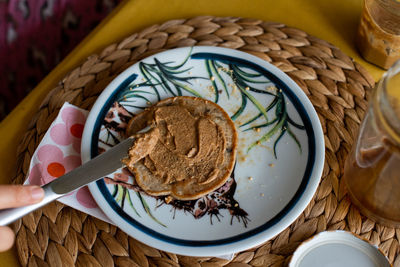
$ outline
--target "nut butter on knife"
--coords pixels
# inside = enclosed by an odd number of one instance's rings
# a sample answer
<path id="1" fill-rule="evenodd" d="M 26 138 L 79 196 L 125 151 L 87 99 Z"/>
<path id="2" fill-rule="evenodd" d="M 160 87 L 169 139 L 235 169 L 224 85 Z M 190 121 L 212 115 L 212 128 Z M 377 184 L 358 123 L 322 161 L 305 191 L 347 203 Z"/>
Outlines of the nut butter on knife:
<path id="1" fill-rule="evenodd" d="M 31 205 L 16 208 L 12 208 L 0 210 L 0 226 L 4 226 L 9 224 L 35 210 L 77 189 L 97 180 L 102 178 L 107 175 L 122 167 L 125 161 L 129 157 L 128 153 L 131 147 L 140 149 L 139 153 L 136 153 L 136 159 L 138 160 L 148 154 L 152 148 L 147 149 L 143 149 L 148 141 L 148 138 L 139 138 L 129 137 L 117 145 L 89 161 L 81 166 L 41 187 L 44 189 L 45 195 L 41 202 Z M 154 132 L 155 129 L 151 129 L 149 126 L 137 133 Z M 130 154 L 133 153 L 131 149 Z"/>

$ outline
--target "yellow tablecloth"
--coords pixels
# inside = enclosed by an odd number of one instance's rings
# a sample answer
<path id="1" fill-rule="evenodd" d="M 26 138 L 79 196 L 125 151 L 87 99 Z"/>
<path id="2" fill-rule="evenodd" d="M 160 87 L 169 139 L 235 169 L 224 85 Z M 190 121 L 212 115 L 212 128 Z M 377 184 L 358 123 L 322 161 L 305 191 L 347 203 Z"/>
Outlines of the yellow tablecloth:
<path id="1" fill-rule="evenodd" d="M 156 23 L 161 23 L 167 20 L 179 18 L 187 18 L 200 15 L 229 16 L 251 17 L 269 21 L 281 22 L 303 30 L 311 34 L 334 44 L 365 67 L 377 80 L 381 77 L 383 71 L 361 59 L 355 47 L 355 37 L 362 6 L 362 0 L 278 0 L 252 0 L 248 1 L 236 0 L 125 0 L 83 41 L 24 99 L 0 125 L 0 184 L 9 183 L 15 172 L 15 156 L 17 147 L 24 133 L 27 124 L 35 113 L 44 97 L 64 75 L 85 60 L 87 56 L 100 51 L 108 44 L 122 40 L 125 36 Z M 0 254 L 0 266 L 19 266 L 15 249 Z"/>

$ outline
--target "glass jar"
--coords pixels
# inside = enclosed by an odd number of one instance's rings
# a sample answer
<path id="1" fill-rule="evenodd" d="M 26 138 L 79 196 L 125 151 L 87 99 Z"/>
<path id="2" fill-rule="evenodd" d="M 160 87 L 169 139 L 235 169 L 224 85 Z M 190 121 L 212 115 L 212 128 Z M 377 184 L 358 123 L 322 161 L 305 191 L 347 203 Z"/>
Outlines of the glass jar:
<path id="1" fill-rule="evenodd" d="M 397 61 L 386 73 L 376 86 L 374 92 L 370 101 L 368 110 L 360 128 L 358 137 L 354 144 L 345 164 L 344 177 L 351 199 L 360 209 L 362 213 L 374 220 L 392 227 L 396 227 L 400 226 L 400 61 Z"/>
<path id="2" fill-rule="evenodd" d="M 356 40 L 357 46 L 364 59 L 381 67 L 387 69 L 397 60 L 400 59 L 400 1 L 396 0 L 364 0 L 364 5 Z"/>

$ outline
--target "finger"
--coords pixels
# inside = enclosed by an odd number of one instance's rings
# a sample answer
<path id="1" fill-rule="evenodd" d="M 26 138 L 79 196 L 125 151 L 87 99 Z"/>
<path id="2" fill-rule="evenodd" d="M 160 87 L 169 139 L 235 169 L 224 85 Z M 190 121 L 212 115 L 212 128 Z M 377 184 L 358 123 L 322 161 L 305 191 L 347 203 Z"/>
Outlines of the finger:
<path id="1" fill-rule="evenodd" d="M 0 226 L 0 252 L 3 252 L 10 249 L 11 248 L 13 244 L 15 239 L 15 235 L 13 231 L 8 227 L 6 227 L 2 226 L 1 228 Z"/>
<path id="2" fill-rule="evenodd" d="M 17 207 L 36 203 L 43 199 L 44 195 L 44 192 L 42 188 L 38 186 L 33 186 L 11 185 L 0 185 L 0 209 Z"/>

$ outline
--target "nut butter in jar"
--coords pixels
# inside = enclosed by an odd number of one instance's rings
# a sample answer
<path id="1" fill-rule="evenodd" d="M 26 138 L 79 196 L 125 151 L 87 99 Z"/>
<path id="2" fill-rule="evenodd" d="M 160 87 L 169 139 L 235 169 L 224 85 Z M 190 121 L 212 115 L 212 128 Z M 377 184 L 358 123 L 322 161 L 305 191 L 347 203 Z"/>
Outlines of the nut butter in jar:
<path id="1" fill-rule="evenodd" d="M 381 67 L 387 69 L 394 64 L 395 60 L 400 59 L 400 0 L 364 0 L 364 5 L 359 27 L 358 29 L 356 43 L 358 48 L 364 59 Z"/>
<path id="2" fill-rule="evenodd" d="M 354 143 L 351 151 L 346 160 L 343 180 L 344 179 L 350 196 L 354 204 L 358 206 L 363 214 L 376 221 L 392 227 L 400 227 L 400 61 L 397 61 L 388 71 L 377 85 L 370 101 L 368 110 L 364 119 L 360 127 L 358 138 Z"/>

